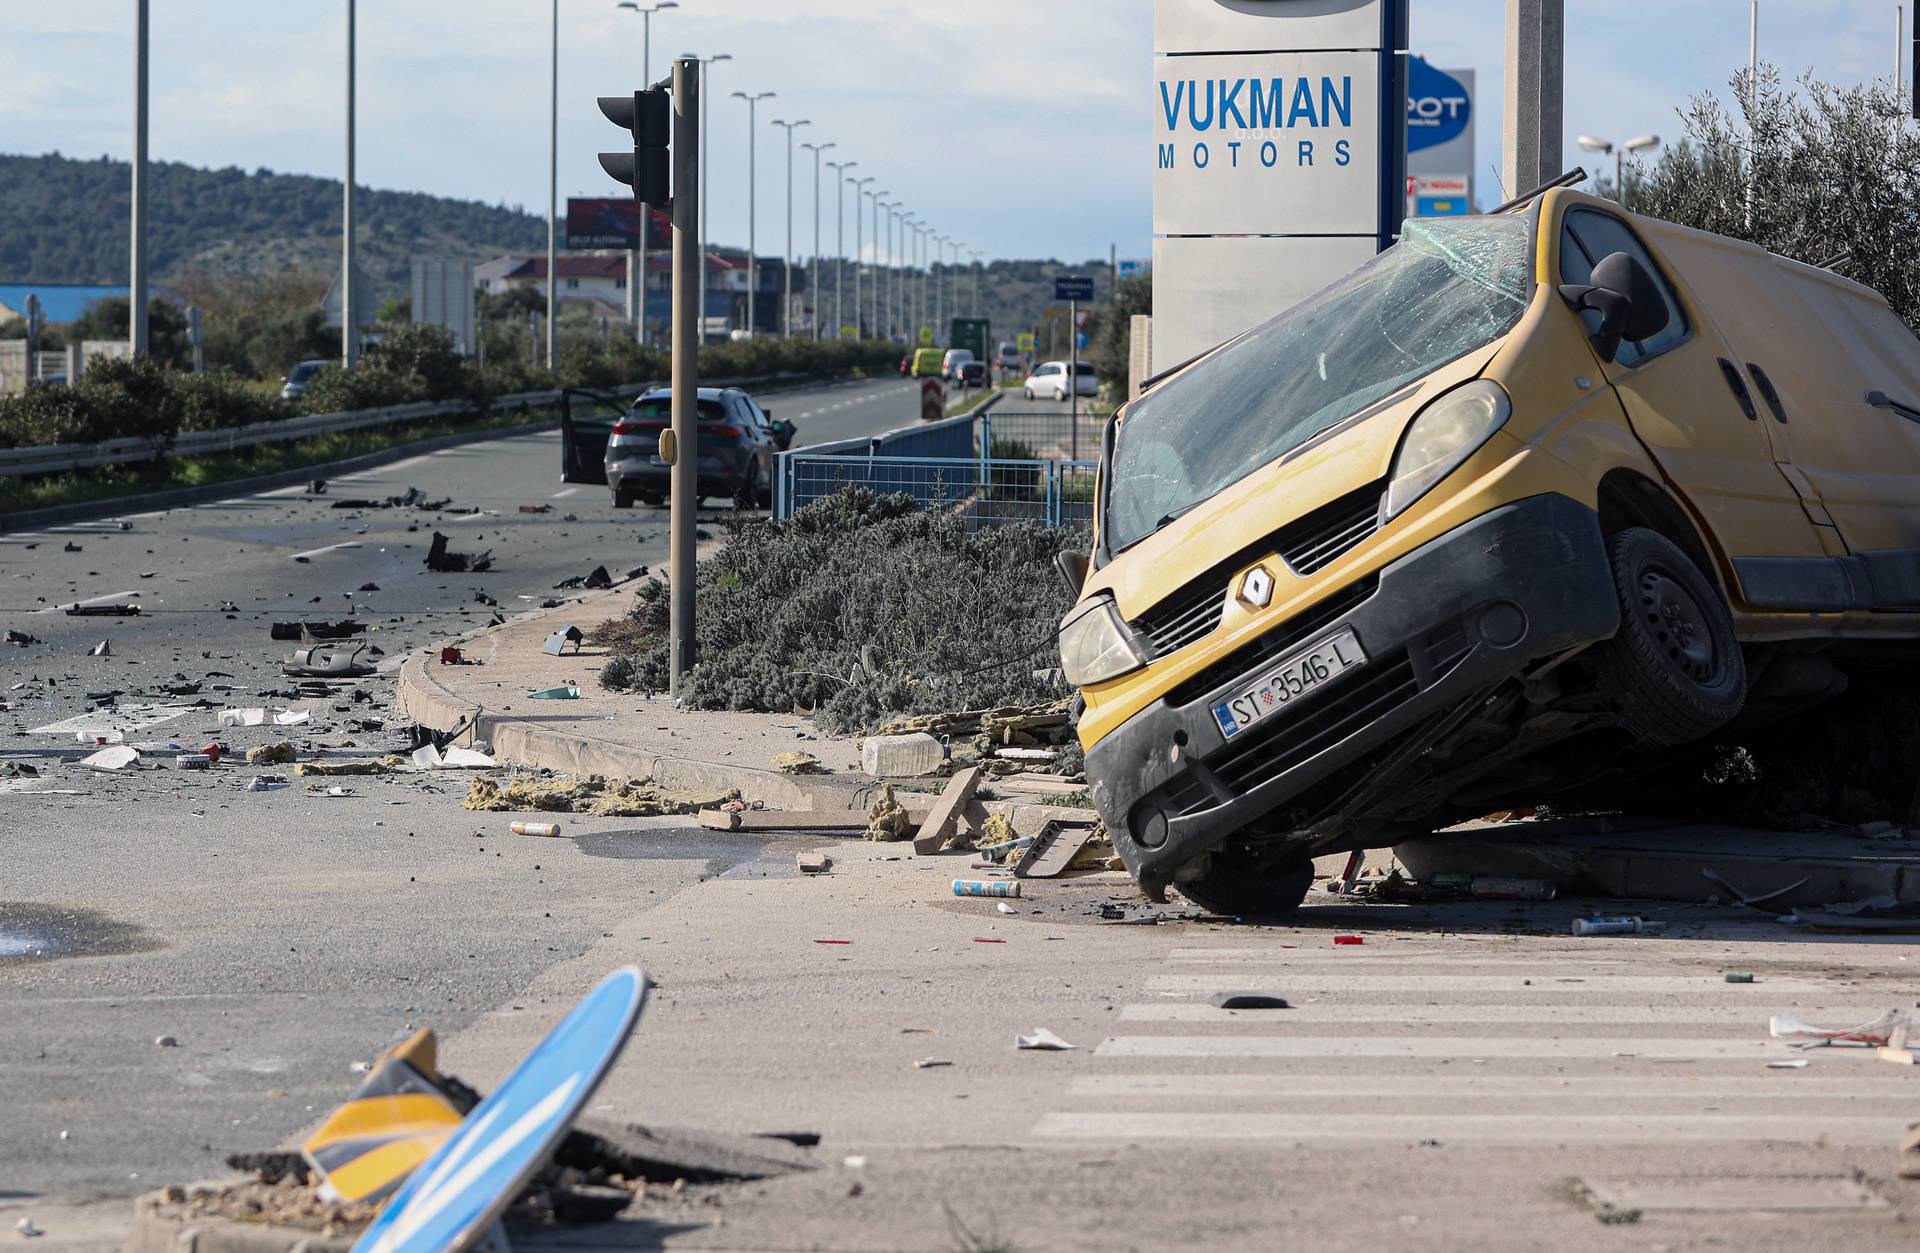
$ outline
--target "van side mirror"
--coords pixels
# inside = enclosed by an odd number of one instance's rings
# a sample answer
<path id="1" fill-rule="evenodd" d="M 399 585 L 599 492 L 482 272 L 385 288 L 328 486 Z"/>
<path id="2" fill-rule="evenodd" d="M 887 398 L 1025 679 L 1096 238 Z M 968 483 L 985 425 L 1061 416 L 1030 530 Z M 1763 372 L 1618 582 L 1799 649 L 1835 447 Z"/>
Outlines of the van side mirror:
<path id="1" fill-rule="evenodd" d="M 1592 310 L 1601 313 L 1601 324 L 1591 337 L 1602 361 L 1613 362 L 1623 341 L 1637 343 L 1657 335 L 1669 325 L 1670 316 L 1667 304 L 1656 280 L 1641 261 L 1627 252 L 1613 252 L 1594 267 L 1591 285 L 1566 284 L 1557 288 L 1562 298 L 1576 313 Z"/>
<path id="2" fill-rule="evenodd" d="M 1086 555 L 1076 551 L 1064 551 L 1056 554 L 1054 560 L 1056 570 L 1065 584 L 1070 595 L 1077 599 L 1083 588 L 1089 573 L 1090 564 Z"/>

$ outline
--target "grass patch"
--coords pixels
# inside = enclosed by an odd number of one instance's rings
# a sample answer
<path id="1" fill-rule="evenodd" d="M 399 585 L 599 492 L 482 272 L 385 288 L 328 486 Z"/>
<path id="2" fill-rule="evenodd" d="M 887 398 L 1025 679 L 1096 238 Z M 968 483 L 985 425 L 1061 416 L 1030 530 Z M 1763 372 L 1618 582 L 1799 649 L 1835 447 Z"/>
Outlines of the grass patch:
<path id="1" fill-rule="evenodd" d="M 177 457 L 42 476 L 0 479 L 0 513 L 112 500 L 128 496 L 218 484 L 334 462 L 390 449 L 396 446 L 452 434 L 479 433 L 558 417 L 557 408 L 533 409 L 503 409 L 481 416 L 453 415 L 355 431 L 318 435 L 295 441 L 258 445 L 221 454 L 191 457 Z"/>

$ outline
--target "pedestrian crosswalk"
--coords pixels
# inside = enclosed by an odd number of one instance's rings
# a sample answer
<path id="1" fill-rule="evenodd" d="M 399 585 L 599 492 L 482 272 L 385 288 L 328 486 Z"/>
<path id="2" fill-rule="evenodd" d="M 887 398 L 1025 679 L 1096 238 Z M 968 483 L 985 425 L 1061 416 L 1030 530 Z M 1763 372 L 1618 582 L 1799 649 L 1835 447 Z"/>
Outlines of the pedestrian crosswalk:
<path id="1" fill-rule="evenodd" d="M 1327 932 L 1253 933 L 1270 944 L 1227 943 L 1176 947 L 1115 1017 L 1086 1067 L 1032 1129 L 1038 1139 L 1055 1141 L 1384 1142 L 1504 1145 L 1702 1145 L 1780 1141 L 1891 1147 L 1920 1108 L 1920 1068 L 1882 1065 L 1871 1049 L 1797 1051 L 1768 1035 L 1768 1018 L 1785 1011 L 1812 1022 L 1848 1026 L 1871 1020 L 1892 1006 L 1914 1007 L 1920 975 L 1901 946 L 1844 943 L 1807 946 L 1768 944 L 1741 949 L 1744 961 L 1766 960 L 1756 983 L 1728 983 L 1720 963 L 1727 946 L 1674 938 L 1608 945 L 1533 936 L 1519 949 L 1506 937 L 1434 937 L 1334 948 Z M 1222 991 L 1285 997 L 1288 1009 L 1227 1010 L 1210 1003 Z"/>

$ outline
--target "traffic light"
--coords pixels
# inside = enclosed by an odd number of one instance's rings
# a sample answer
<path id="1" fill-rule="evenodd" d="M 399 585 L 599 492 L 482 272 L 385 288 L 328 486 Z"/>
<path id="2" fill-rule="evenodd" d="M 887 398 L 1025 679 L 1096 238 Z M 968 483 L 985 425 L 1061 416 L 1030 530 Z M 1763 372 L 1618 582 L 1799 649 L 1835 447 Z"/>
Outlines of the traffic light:
<path id="1" fill-rule="evenodd" d="M 601 167 L 615 180 L 632 187 L 636 200 L 647 205 L 666 206 L 671 200 L 670 156 L 671 114 L 669 95 L 664 89 L 637 91 L 630 96 L 599 97 L 599 108 L 608 119 L 632 134 L 632 152 L 599 153 Z"/>

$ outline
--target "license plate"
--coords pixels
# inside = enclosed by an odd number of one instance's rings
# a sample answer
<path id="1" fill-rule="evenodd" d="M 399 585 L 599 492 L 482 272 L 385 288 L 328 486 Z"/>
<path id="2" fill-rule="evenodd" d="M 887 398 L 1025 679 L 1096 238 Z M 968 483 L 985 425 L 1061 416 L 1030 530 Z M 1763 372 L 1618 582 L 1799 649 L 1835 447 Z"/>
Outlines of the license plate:
<path id="1" fill-rule="evenodd" d="M 1284 659 L 1268 676 L 1234 698 L 1218 703 L 1213 711 L 1224 735 L 1229 739 L 1268 716 L 1338 678 L 1344 672 L 1364 666 L 1368 660 L 1352 630 L 1344 630 Z"/>

